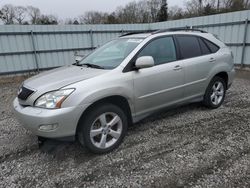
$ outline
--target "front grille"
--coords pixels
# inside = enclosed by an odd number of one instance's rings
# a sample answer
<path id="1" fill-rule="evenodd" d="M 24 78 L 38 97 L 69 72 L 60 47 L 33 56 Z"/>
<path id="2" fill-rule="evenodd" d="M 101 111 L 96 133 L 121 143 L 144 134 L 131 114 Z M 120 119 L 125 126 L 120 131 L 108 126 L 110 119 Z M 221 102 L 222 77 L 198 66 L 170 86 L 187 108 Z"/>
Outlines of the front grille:
<path id="1" fill-rule="evenodd" d="M 23 86 L 22 86 L 18 95 L 18 98 L 22 100 L 27 100 L 27 99 L 34 91 L 27 88 Z"/>

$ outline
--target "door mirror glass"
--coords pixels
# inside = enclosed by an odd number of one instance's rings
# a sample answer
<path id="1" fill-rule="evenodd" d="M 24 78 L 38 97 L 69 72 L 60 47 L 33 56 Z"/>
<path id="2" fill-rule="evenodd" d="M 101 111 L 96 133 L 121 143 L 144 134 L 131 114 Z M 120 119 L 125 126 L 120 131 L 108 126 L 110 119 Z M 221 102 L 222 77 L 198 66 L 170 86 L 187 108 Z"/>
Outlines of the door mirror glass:
<path id="1" fill-rule="evenodd" d="M 152 67 L 155 65 L 154 60 L 152 56 L 144 56 L 140 57 L 136 60 L 135 67 L 138 69 L 140 69 Z"/>

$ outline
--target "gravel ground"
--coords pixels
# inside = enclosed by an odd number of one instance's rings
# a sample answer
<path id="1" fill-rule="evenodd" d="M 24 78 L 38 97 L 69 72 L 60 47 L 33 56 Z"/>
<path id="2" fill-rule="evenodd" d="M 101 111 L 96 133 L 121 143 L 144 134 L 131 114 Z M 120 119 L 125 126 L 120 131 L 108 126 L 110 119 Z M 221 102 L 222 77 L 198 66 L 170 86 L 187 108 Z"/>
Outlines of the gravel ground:
<path id="1" fill-rule="evenodd" d="M 37 138 L 20 126 L 13 114 L 11 108 L 11 103 L 15 95 L 19 83 L 0 83 L 0 187 L 118 187 L 234 187 L 250 187 L 250 72 L 244 76 L 240 75 L 235 81 L 232 87 L 229 91 L 222 107 L 215 110 L 209 110 L 197 103 L 184 106 L 155 115 L 129 128 L 128 134 L 123 143 L 118 149 L 111 153 L 103 155 L 95 155 L 88 152 L 77 143 L 47 142 L 42 150 L 38 148 Z"/>

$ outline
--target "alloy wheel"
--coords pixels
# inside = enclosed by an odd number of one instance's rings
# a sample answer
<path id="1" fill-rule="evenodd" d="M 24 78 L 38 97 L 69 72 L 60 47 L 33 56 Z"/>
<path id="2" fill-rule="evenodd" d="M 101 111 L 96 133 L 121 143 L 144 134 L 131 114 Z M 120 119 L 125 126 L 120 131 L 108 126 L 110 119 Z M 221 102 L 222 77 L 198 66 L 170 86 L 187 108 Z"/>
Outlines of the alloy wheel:
<path id="1" fill-rule="evenodd" d="M 224 84 L 219 81 L 218 81 L 216 82 L 215 82 L 212 88 L 212 93 L 210 97 L 212 104 L 217 106 L 218 105 L 220 104 L 223 99 L 225 90 L 223 85 Z"/>
<path id="2" fill-rule="evenodd" d="M 120 137 L 122 133 L 122 130 L 123 126 L 121 118 L 115 113 L 111 112 L 107 112 L 102 114 L 98 117 L 96 119 L 93 123 L 90 130 L 90 138 L 93 145 L 98 148 L 105 149 L 110 147 L 114 145 Z"/>

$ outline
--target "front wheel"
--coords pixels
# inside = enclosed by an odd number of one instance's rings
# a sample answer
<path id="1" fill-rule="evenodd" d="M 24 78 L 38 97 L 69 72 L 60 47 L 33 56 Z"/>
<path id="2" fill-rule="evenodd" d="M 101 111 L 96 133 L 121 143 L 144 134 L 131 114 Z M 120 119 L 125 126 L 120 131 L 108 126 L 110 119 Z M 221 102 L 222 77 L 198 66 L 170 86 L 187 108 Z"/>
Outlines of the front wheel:
<path id="1" fill-rule="evenodd" d="M 207 107 L 215 109 L 221 106 L 224 100 L 226 92 L 226 84 L 225 80 L 220 77 L 217 77 L 217 76 L 213 78 L 208 87 L 204 96 L 204 98 L 203 102 Z"/>
<path id="2" fill-rule="evenodd" d="M 79 141 L 85 145 L 91 152 L 96 153 L 106 153 L 111 151 L 120 145 L 126 133 L 128 123 L 126 114 L 118 107 L 112 104 L 104 104 L 100 106 L 97 106 L 89 111 L 80 123 L 80 128 L 78 131 L 78 137 Z"/>

